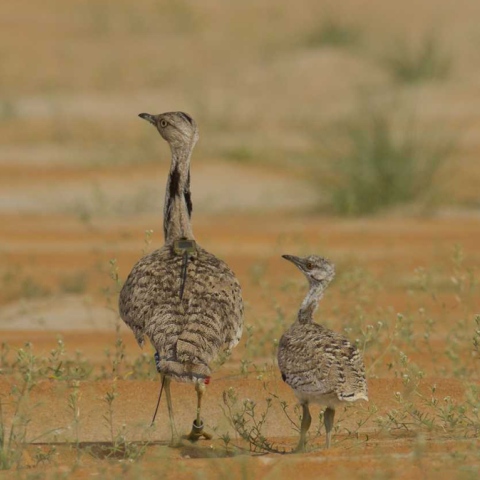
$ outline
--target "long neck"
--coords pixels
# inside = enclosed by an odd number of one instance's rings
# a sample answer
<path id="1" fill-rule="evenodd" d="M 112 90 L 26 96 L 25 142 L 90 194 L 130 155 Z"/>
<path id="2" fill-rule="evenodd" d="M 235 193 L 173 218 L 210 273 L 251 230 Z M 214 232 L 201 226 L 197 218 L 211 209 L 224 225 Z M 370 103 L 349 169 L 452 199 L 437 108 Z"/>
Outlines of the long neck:
<path id="1" fill-rule="evenodd" d="M 190 190 L 190 159 L 194 144 L 183 147 L 172 148 L 172 158 L 170 172 L 167 182 L 164 209 L 164 235 L 166 243 L 171 243 L 177 239 L 181 238 L 194 239 L 191 224 L 192 204 Z"/>
<path id="2" fill-rule="evenodd" d="M 313 322 L 313 315 L 318 305 L 319 300 L 323 297 L 323 294 L 327 285 L 323 285 L 322 283 L 313 283 L 310 285 L 310 289 L 302 303 L 302 304 L 298 313 L 298 322 L 302 324 L 309 323 Z"/>

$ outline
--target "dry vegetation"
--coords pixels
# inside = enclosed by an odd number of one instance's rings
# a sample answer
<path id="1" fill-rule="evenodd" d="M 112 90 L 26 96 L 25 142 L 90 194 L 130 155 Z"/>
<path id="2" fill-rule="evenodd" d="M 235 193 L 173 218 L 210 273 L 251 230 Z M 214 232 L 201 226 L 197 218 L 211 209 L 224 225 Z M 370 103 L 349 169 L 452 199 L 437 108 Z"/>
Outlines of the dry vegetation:
<path id="1" fill-rule="evenodd" d="M 479 222 L 480 91 L 480 3 L 470 0 L 337 2 L 314 1 L 178 2 L 88 0 L 29 2 L 22 0 L 1 4 L 0 61 L 0 478 L 217 478 L 288 478 L 301 472 L 304 477 L 353 478 L 478 478 L 480 425 Z M 194 228 L 200 244 L 227 260 L 241 279 L 247 304 L 245 337 L 230 359 L 218 369 L 208 391 L 205 414 L 208 426 L 215 431 L 214 441 L 174 450 L 166 447 L 168 432 L 165 409 L 161 409 L 156 427 L 148 427 L 159 388 L 150 350 L 140 353 L 131 335 L 117 322 L 116 299 L 118 284 L 141 253 L 161 245 L 160 216 L 168 152 L 158 137 L 135 117 L 140 111 L 186 110 L 200 125 L 201 139 L 193 161 Z M 274 359 L 277 340 L 294 315 L 306 286 L 279 257 L 284 253 L 303 254 L 313 252 L 329 256 L 337 265 L 338 276 L 322 303 L 317 319 L 346 334 L 365 352 L 371 402 L 339 412 L 333 450 L 324 452 L 320 416 L 313 426 L 307 455 L 281 455 L 297 443 L 298 413 L 291 391 L 280 381 Z M 178 429 L 188 429 L 195 396 L 190 386 L 174 385 Z"/>

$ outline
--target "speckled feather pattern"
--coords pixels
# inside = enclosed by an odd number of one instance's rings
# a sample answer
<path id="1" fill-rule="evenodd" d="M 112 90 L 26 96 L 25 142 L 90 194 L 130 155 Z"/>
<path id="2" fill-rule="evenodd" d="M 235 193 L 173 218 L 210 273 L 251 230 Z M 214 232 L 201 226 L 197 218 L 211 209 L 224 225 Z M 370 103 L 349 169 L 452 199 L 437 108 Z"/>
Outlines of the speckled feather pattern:
<path id="1" fill-rule="evenodd" d="M 193 149 L 199 137 L 198 129 L 194 120 L 184 112 L 167 112 L 157 115 L 143 113 L 139 116 L 154 125 L 164 140 L 168 142 L 172 155 L 164 202 L 164 226 L 165 246 L 141 258 L 133 268 L 120 292 L 119 307 L 121 317 L 133 331 L 139 345 L 143 346 L 145 336 L 150 340 L 158 354 L 157 368 L 161 374 L 182 382 L 201 382 L 211 375 L 210 362 L 224 349 L 231 349 L 237 344 L 242 334 L 243 316 L 243 304 L 240 286 L 233 273 L 225 263 L 195 244 L 191 225 L 192 203 L 190 188 L 190 160 Z M 174 247 L 179 240 L 188 240 L 194 247 L 194 251 L 189 252 L 183 294 L 180 294 L 185 256 Z"/>
<path id="2" fill-rule="evenodd" d="M 222 349 L 232 349 L 238 342 L 242 333 L 243 303 L 239 282 L 226 264 L 197 245 L 197 255 L 189 260 L 183 300 L 179 297 L 182 257 L 174 253 L 172 245 L 168 244 L 139 260 L 132 270 L 125 283 L 120 294 L 119 305 L 121 317 L 133 331 L 138 343 L 143 346 L 144 336 L 148 337 L 160 356 L 160 372 L 178 381 L 189 382 L 210 376 L 211 372 L 209 365 Z"/>
<path id="3" fill-rule="evenodd" d="M 327 259 L 316 255 L 298 257 L 291 255 L 283 255 L 284 258 L 294 264 L 305 276 L 309 283 L 309 290 L 301 305 L 297 315 L 297 319 L 281 338 L 278 351 L 278 362 L 284 381 L 292 388 L 302 404 L 307 406 L 309 402 L 321 403 L 334 410 L 336 405 L 342 402 L 351 402 L 362 399 L 368 401 L 368 395 L 364 364 L 360 352 L 347 338 L 313 321 L 313 316 L 320 300 L 335 274 L 335 265 Z M 305 431 L 301 432 L 301 448 L 303 448 L 307 426 Z M 327 445 L 331 441 L 327 437 Z"/>
<path id="4" fill-rule="evenodd" d="M 300 400 L 316 401 L 320 403 L 333 404 L 343 401 L 354 401 L 360 398 L 368 398 L 364 366 L 360 352 L 343 336 L 315 323 L 300 323 L 296 321 L 282 337 L 279 344 L 278 361 L 282 376 L 287 384 L 293 389 Z"/>

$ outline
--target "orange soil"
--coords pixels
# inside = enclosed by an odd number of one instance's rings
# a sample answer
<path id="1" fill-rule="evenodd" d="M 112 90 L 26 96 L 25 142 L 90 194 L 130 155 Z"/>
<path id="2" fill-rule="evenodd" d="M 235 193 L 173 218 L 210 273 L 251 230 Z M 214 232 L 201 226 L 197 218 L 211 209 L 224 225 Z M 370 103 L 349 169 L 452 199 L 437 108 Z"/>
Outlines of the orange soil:
<path id="1" fill-rule="evenodd" d="M 374 420 L 398 406 L 393 394 L 398 390 L 408 398 L 408 389 L 387 368 L 392 351 L 380 359 L 369 382 L 370 401 L 379 411 L 354 435 L 347 435 L 345 428 L 355 429 L 355 422 L 367 415 L 366 404 L 338 413 L 341 427 L 332 450 L 324 452 L 322 435 L 312 443 L 313 452 L 302 455 L 251 455 L 247 452 L 228 459 L 219 436 L 228 431 L 234 443 L 240 444 L 222 412 L 222 392 L 233 386 L 240 399 L 251 398 L 264 408 L 263 381 L 267 380 L 269 389 L 294 406 L 295 400 L 291 392 L 279 379 L 269 357 L 269 346 L 259 347 L 258 366 L 267 362 L 267 370 L 259 376 L 252 369 L 248 376 L 239 375 L 240 363 L 246 352 L 242 342 L 231 358 L 214 376 L 205 400 L 204 416 L 209 427 L 216 430 L 218 438 L 195 447 L 185 445 L 178 449 L 166 448 L 169 432 L 165 406 L 162 402 L 155 430 L 145 433 L 158 393 L 158 383 L 142 380 L 119 380 L 115 382 L 117 396 L 114 406 L 113 425 L 116 432 L 125 425 L 128 441 L 148 441 L 143 457 L 132 464 L 105 458 L 104 446 L 111 436 L 104 417 L 106 412 L 105 394 L 112 389 L 112 380 L 82 381 L 78 385 L 80 416 L 78 435 L 73 433 L 68 397 L 73 391 L 72 383 L 41 379 L 28 398 L 30 415 L 27 438 L 37 442 L 24 453 L 23 464 L 48 476 L 67 471 L 70 478 L 86 478 L 95 472 L 114 477 L 124 471 L 128 478 L 145 478 L 161 475 L 165 478 L 190 478 L 196 471 L 219 477 L 287 478 L 296 473 L 308 478 L 370 478 L 377 474 L 382 478 L 452 478 L 459 468 L 470 472 L 478 465 L 476 442 L 436 431 L 380 432 Z M 431 385 L 436 385 L 438 399 L 448 397 L 462 403 L 467 383 L 451 374 L 437 376 L 453 325 L 461 313 L 471 317 L 478 309 L 478 299 L 458 295 L 447 285 L 437 298 L 422 292 L 408 293 L 408 287 L 417 267 L 438 271 L 437 281 L 443 282 L 451 270 L 454 244 L 460 244 L 471 268 L 478 269 L 480 253 L 480 223 L 474 219 L 428 218 L 380 218 L 372 220 L 340 220 L 316 216 L 292 217 L 285 215 L 273 218 L 224 215 L 219 217 L 196 217 L 196 235 L 203 245 L 225 258 L 237 273 L 243 286 L 247 308 L 246 323 L 256 327 L 255 332 L 268 332 L 275 318 L 274 306 L 277 301 L 289 320 L 293 317 L 305 288 L 300 277 L 280 257 L 281 253 L 319 252 L 328 256 L 338 263 L 339 276 L 360 265 L 378 283 L 377 288 L 367 292 L 366 311 L 384 308 L 393 318 L 396 311 L 416 312 L 420 306 L 439 321 L 430 341 L 431 353 L 421 342 L 422 329 L 413 326 L 418 345 L 402 344 L 411 361 L 417 363 L 426 374 L 419 389 L 428 397 Z M 85 295 L 92 296 L 94 303 L 105 304 L 101 288 L 112 284 L 107 274 L 109 258 L 116 258 L 123 277 L 141 253 L 144 231 L 159 224 L 157 217 L 146 217 L 130 222 L 108 220 L 87 225 L 67 217 L 53 216 L 36 217 L 4 216 L 0 222 L 0 240 L 3 246 L 4 268 L 16 268 L 50 288 L 53 293 L 61 291 L 61 280 L 66 274 L 81 270 L 89 274 Z M 77 349 L 94 367 L 108 366 L 105 349 L 114 350 L 115 335 L 114 331 L 62 331 L 62 324 L 57 329 L 46 331 L 21 331 L 13 329 L 2 332 L 2 340 L 14 350 L 31 341 L 34 355 L 47 356 L 61 333 L 70 358 Z M 360 298 L 341 291 L 342 285 L 334 283 L 325 297 L 318 318 L 327 311 L 331 321 L 349 314 Z M 195 408 L 195 393 L 190 385 L 173 385 L 173 391 L 177 426 L 180 432 L 188 431 Z M 265 434 L 277 444 L 289 451 L 298 440 L 277 403 L 265 427 Z M 0 392 L 4 399 L 4 414 L 8 425 L 14 403 L 10 391 L 16 377 L 5 374 L 0 381 Z M 132 360 L 141 352 L 129 332 L 121 330 L 127 357 Z M 53 462 L 33 467 L 37 450 L 48 451 L 53 445 L 56 449 Z M 461 360 L 471 367 L 472 358 L 468 349 L 460 353 Z M 366 355 L 367 366 L 375 361 L 376 349 Z M 160 244 L 160 234 L 155 232 L 152 245 Z M 3 298 L 4 305 L 16 299 Z M 321 410 L 313 406 L 315 416 Z"/>

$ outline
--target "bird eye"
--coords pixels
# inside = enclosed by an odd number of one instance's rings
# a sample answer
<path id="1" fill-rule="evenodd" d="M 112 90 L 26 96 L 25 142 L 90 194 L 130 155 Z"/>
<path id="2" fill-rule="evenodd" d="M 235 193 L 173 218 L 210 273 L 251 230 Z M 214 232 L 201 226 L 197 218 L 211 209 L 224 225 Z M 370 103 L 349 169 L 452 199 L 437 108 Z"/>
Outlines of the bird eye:
<path id="1" fill-rule="evenodd" d="M 313 263 L 311 262 L 307 262 L 306 264 L 306 268 L 309 270 L 311 270 L 313 267 Z"/>
<path id="2" fill-rule="evenodd" d="M 168 124 L 169 123 L 165 120 L 161 120 L 160 122 L 160 126 L 163 128 L 166 128 Z"/>

